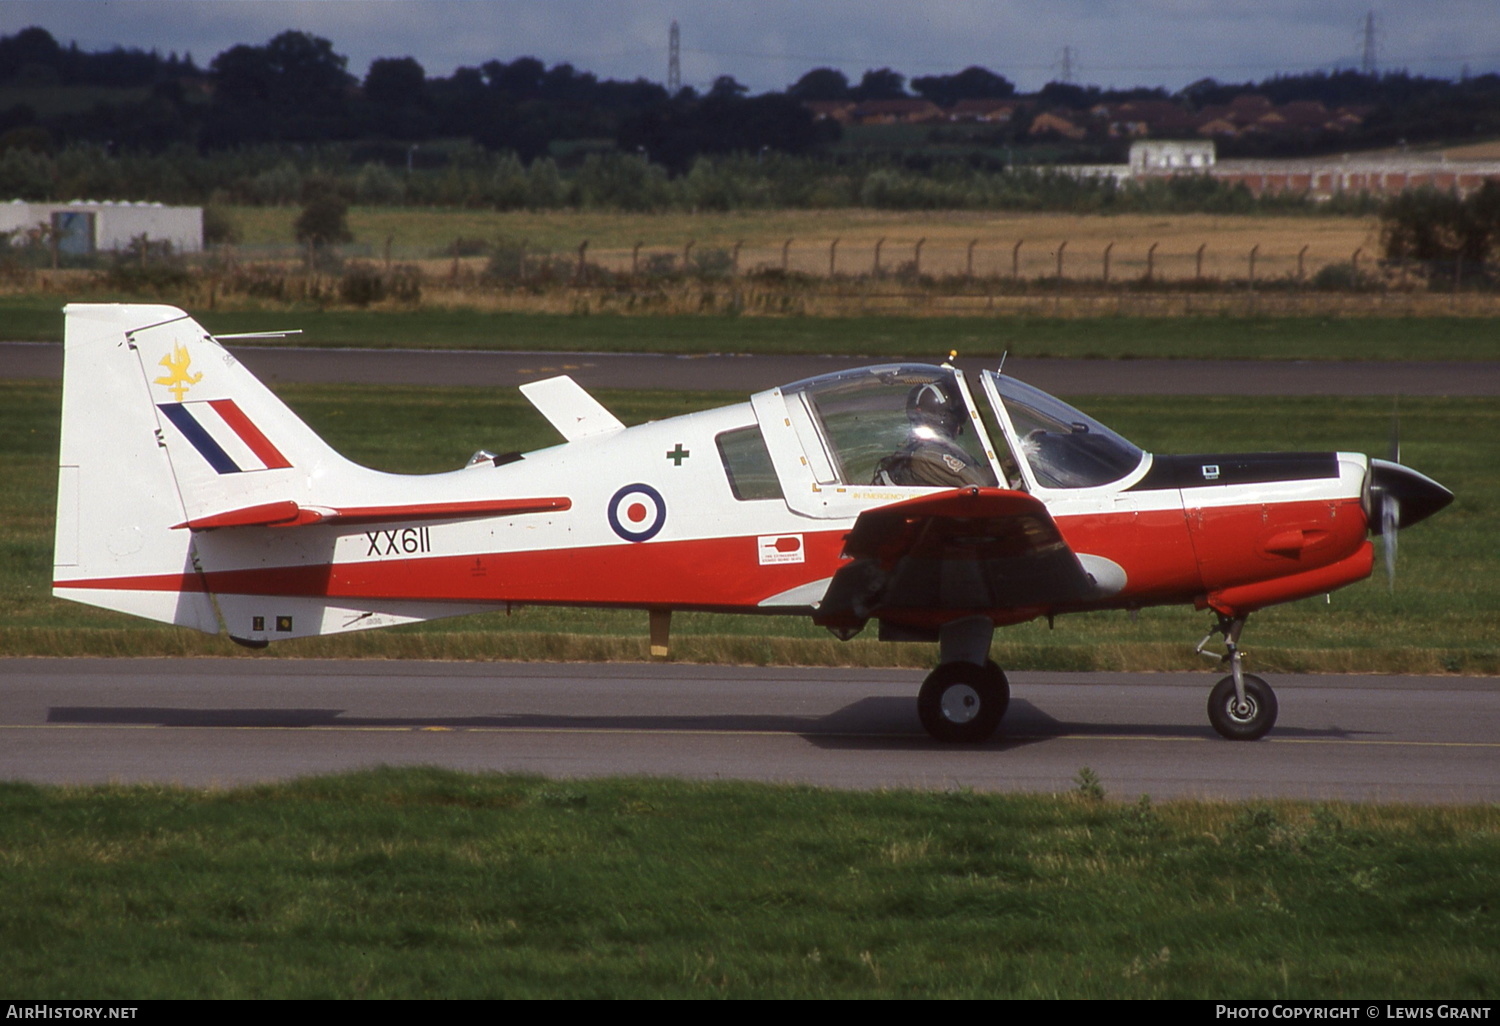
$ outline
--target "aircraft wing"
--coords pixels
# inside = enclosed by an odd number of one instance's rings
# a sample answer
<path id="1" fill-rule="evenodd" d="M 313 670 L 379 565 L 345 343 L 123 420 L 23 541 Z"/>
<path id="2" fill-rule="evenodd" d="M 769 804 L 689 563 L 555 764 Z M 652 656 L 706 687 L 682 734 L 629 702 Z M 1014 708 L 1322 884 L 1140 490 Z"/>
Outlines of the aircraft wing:
<path id="1" fill-rule="evenodd" d="M 1044 614 L 1057 605 L 1095 595 L 1095 584 L 1061 536 L 1044 504 L 1026 493 L 996 488 L 965 487 L 894 503 L 861 514 L 846 539 L 844 556 L 852 561 L 836 572 L 814 620 L 828 626 L 853 626 L 875 616 L 886 622 L 919 628 L 934 627 L 947 620 L 966 615 L 989 614 L 1000 622 L 1016 622 Z"/>

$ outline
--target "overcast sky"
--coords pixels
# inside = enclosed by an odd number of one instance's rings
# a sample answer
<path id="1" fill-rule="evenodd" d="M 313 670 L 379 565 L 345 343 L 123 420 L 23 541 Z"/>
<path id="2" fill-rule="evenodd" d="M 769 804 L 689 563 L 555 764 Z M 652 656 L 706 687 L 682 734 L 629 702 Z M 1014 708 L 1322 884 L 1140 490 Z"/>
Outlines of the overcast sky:
<path id="1" fill-rule="evenodd" d="M 756 92 L 783 89 L 812 67 L 836 66 L 856 82 L 866 69 L 889 67 L 909 77 L 954 72 L 974 63 L 987 67 L 1029 91 L 1062 76 L 1066 49 L 1074 82 L 1120 87 L 1161 85 L 1173 90 L 1208 75 L 1223 81 L 1259 80 L 1274 74 L 1361 67 L 1367 13 L 1375 12 L 1377 67 L 1451 78 L 1500 70 L 1500 2 L 1493 0 L 851 0 L 0 0 L 0 35 L 36 24 L 88 51 L 121 46 L 191 53 L 201 67 L 235 43 L 261 44 L 289 27 L 327 37 L 360 78 L 376 57 L 414 56 L 431 76 L 448 76 L 455 67 L 533 55 L 549 64 L 567 62 L 605 78 L 666 80 L 669 24 L 680 22 L 683 84 L 705 88 L 716 76 L 730 74 Z"/>

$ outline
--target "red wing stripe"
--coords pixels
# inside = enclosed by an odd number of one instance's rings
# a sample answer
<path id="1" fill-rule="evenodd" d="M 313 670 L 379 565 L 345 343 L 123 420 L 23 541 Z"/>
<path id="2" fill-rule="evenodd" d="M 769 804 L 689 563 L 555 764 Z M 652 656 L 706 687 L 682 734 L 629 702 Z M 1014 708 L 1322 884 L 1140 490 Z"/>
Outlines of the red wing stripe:
<path id="1" fill-rule="evenodd" d="M 306 509 L 289 500 L 257 505 L 196 518 L 176 525 L 172 529 L 205 530 L 230 527 L 259 526 L 302 526 L 328 521 L 351 524 L 400 520 L 427 520 L 490 516 L 510 516 L 571 509 L 571 500 L 566 497 L 548 497 L 337 508 L 328 513 L 318 509 Z"/>
<path id="2" fill-rule="evenodd" d="M 350 523 L 397 520 L 450 519 L 496 515 L 518 515 L 531 513 L 567 510 L 571 508 L 571 499 L 564 497 L 550 497 L 409 504 L 398 505 L 337 508 L 325 518 Z"/>
<path id="3" fill-rule="evenodd" d="M 209 400 L 209 404 L 241 439 L 269 469 L 285 469 L 293 466 L 243 412 L 232 399 Z"/>
<path id="4" fill-rule="evenodd" d="M 467 516 L 518 516 L 523 513 L 546 513 L 573 508 L 573 500 L 564 495 L 554 498 L 485 499 L 469 502 L 412 502 L 406 505 L 346 505 L 323 515 L 327 519 L 347 523 L 370 523 L 376 520 L 454 520 Z"/>

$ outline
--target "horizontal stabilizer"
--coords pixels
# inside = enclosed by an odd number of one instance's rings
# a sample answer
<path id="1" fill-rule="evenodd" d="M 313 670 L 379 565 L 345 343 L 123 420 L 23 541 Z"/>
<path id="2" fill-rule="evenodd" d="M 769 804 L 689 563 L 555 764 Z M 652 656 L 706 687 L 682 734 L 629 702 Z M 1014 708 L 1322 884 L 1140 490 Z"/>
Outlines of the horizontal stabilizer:
<path id="1" fill-rule="evenodd" d="M 625 425 L 621 422 L 570 377 L 563 375 L 521 385 L 520 390 L 539 412 L 569 441 L 623 430 Z"/>
<path id="2" fill-rule="evenodd" d="M 326 507 L 301 506 L 290 500 L 256 505 L 200 517 L 174 525 L 174 529 L 209 530 L 234 527 L 259 526 L 291 527 L 334 522 L 352 524 L 404 520 L 445 520 L 494 516 L 512 516 L 540 512 L 563 511 L 572 507 L 568 497 L 544 497 L 332 508 Z"/>

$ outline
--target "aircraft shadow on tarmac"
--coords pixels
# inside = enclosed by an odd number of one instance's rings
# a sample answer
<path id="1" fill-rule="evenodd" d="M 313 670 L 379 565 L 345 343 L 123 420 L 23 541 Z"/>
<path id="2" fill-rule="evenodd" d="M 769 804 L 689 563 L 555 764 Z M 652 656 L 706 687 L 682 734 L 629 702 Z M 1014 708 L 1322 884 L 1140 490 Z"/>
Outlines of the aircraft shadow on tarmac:
<path id="1" fill-rule="evenodd" d="M 336 708 L 206 708 L 111 706 L 70 706 L 49 708 L 47 723 L 235 729 L 298 729 L 592 731 L 647 732 L 760 732 L 798 735 L 818 747 L 832 749 L 931 748 L 948 750 L 954 746 L 933 741 L 921 728 L 910 697 L 884 696 L 861 699 L 819 717 L 778 714 L 634 715 L 627 716 L 530 713 L 465 716 L 348 716 Z M 972 748 L 1012 748 L 1063 737 L 1213 739 L 1212 729 L 1200 724 L 1083 723 L 1057 719 L 1027 700 L 1012 700 L 1000 732 L 990 741 Z M 1276 737 L 1300 739 L 1350 739 L 1362 733 L 1331 726 L 1316 728 L 1277 727 Z"/>

